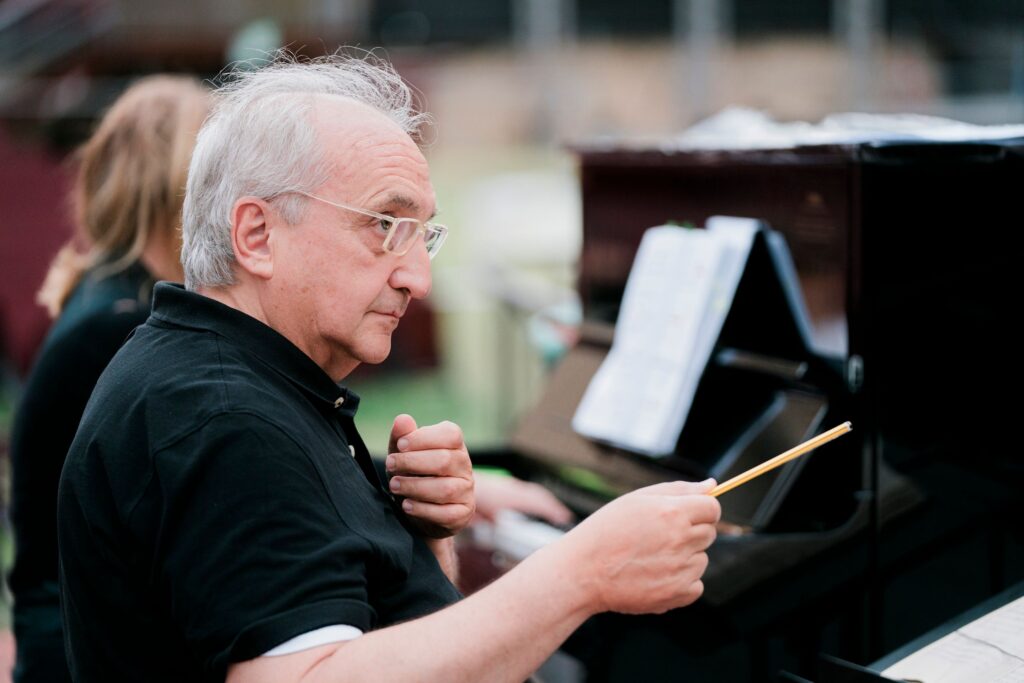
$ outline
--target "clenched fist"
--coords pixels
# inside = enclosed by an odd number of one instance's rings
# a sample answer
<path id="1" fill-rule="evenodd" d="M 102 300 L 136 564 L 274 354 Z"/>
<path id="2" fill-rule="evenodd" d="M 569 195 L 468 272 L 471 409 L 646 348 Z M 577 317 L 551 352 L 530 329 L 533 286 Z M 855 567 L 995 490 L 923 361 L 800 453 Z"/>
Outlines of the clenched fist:
<path id="1" fill-rule="evenodd" d="M 418 428 L 412 416 L 402 414 L 395 418 L 390 437 L 386 464 L 391 492 L 401 498 L 403 509 L 422 534 L 429 538 L 445 538 L 455 534 L 469 524 L 475 510 L 474 482 L 471 461 L 465 445 L 461 429 L 451 421 Z"/>

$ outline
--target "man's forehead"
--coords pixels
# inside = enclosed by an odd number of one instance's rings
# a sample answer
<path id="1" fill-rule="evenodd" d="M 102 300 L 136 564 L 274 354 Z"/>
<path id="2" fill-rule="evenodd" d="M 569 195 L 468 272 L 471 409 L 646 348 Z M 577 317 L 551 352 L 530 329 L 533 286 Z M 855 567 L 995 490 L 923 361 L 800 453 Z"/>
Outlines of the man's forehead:
<path id="1" fill-rule="evenodd" d="M 367 152 L 376 157 L 382 156 L 393 157 L 406 156 L 415 163 L 426 168 L 426 162 L 419 147 L 407 132 L 383 113 L 361 102 L 334 95 L 328 96 L 320 96 L 312 111 L 311 118 L 319 142 L 336 153 L 343 155 L 357 154 Z"/>
<path id="2" fill-rule="evenodd" d="M 370 202 L 362 207 L 379 211 L 402 210 L 415 213 L 434 213 L 434 198 L 427 162 L 411 137 L 383 113 L 361 102 L 334 95 L 318 96 L 313 112 L 313 120 L 320 142 L 327 147 L 331 176 L 327 183 L 346 195 L 337 197 L 342 201 Z"/>
<path id="3" fill-rule="evenodd" d="M 367 104 L 341 95 L 319 94 L 313 96 L 312 117 L 315 125 L 328 131 L 344 132 L 356 128 L 376 128 L 394 133 L 402 138 L 413 140 L 401 127 L 382 112 Z"/>

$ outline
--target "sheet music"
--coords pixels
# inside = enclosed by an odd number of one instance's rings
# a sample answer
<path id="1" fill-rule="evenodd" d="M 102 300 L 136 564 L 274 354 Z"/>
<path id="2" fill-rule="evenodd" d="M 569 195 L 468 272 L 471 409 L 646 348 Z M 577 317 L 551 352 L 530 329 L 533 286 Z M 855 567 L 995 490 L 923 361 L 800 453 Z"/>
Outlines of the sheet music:
<path id="1" fill-rule="evenodd" d="M 580 434 L 653 456 L 671 453 L 685 422 L 698 382 L 723 325 L 759 223 L 745 219 L 730 219 L 704 231 L 664 225 L 644 232 L 625 290 L 611 350 L 588 387 L 573 419 L 573 428 Z"/>
<path id="2" fill-rule="evenodd" d="M 910 679 L 930 683 L 1024 683 L 1024 596 L 972 622 L 903 659 L 882 672 L 885 676 L 895 679 Z"/>

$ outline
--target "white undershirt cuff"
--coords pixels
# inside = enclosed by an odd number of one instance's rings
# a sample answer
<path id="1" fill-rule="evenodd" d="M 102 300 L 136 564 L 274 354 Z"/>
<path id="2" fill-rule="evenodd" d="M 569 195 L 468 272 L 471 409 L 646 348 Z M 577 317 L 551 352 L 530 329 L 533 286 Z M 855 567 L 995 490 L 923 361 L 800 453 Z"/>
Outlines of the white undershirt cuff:
<path id="1" fill-rule="evenodd" d="M 269 657 L 287 655 L 328 644 L 352 640 L 364 634 L 360 629 L 350 625 L 330 625 L 310 631 L 295 637 L 265 652 L 262 656 Z"/>

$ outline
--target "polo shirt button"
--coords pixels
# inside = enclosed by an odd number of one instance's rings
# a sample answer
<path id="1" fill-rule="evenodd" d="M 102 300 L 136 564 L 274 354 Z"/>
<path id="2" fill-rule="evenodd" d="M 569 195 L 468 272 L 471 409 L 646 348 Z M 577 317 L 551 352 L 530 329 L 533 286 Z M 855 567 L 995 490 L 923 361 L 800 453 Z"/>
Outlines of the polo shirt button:
<path id="1" fill-rule="evenodd" d="M 356 456 L 356 451 L 353 445 L 348 446 L 351 455 L 354 459 Z"/>
<path id="2" fill-rule="evenodd" d="M 344 397 L 342 396 L 343 397 L 338 397 L 334 402 L 334 406 L 336 409 L 341 408 L 344 403 Z"/>

